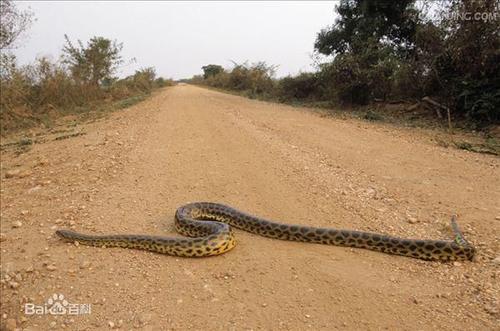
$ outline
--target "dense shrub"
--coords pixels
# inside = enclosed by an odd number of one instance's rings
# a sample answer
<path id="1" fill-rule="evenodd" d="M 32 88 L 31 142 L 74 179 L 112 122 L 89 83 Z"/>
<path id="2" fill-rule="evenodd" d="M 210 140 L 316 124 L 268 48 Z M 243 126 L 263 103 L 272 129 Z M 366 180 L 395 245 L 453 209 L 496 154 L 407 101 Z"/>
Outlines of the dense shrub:
<path id="1" fill-rule="evenodd" d="M 312 73 L 302 73 L 296 76 L 288 76 L 283 78 L 278 81 L 278 87 L 277 92 L 278 96 L 282 101 L 301 100 L 316 100 L 321 98 L 321 89 L 322 91 L 321 83 L 316 74 Z"/>
<path id="2" fill-rule="evenodd" d="M 148 94 L 156 87 L 168 86 L 173 84 L 172 80 L 166 80 L 162 78 L 156 78 L 154 68 L 147 68 L 139 70 L 133 75 L 123 79 L 110 78 L 102 80 L 99 84 L 95 85 L 92 80 L 86 81 L 74 77 L 72 71 L 61 62 L 54 62 L 47 58 L 39 58 L 33 64 L 17 67 L 14 56 L 2 56 L 0 79 L 0 118 L 2 131 L 19 127 L 37 124 L 42 117 L 53 117 L 63 113 L 79 112 L 83 109 L 98 108 L 107 103 L 130 98 L 135 96 Z"/>
<path id="3" fill-rule="evenodd" d="M 199 81 L 200 83 L 219 88 L 222 88 L 246 93 L 249 97 L 266 96 L 270 96 L 274 94 L 275 84 L 273 78 L 275 67 L 268 65 L 264 62 L 258 62 L 250 65 L 246 63 L 240 64 L 235 64 L 233 68 L 229 71 L 223 70 L 222 71 L 218 70 L 216 74 L 204 75 L 205 78 Z M 217 65 L 208 65 L 203 67 L 204 68 L 216 68 L 221 67 Z M 196 82 L 196 80 L 192 78 L 192 82 Z"/>

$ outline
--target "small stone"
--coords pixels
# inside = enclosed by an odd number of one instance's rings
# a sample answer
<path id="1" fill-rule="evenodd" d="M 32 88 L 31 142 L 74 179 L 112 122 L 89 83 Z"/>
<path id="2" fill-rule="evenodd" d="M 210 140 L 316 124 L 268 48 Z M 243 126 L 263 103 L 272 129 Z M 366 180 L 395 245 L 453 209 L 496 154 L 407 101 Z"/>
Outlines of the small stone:
<path id="1" fill-rule="evenodd" d="M 19 169 L 13 169 L 15 170 L 10 170 L 5 173 L 5 178 L 10 178 L 17 177 L 19 175 L 20 171 Z"/>
<path id="2" fill-rule="evenodd" d="M 500 256 L 497 257 L 491 261 L 494 265 L 500 265 Z"/>
<path id="3" fill-rule="evenodd" d="M 64 221 L 63 220 L 59 218 L 55 220 L 54 223 L 56 224 L 60 224 Z"/>
<path id="4" fill-rule="evenodd" d="M 32 172 L 29 170 L 26 170 L 19 172 L 17 176 L 19 178 L 24 178 L 32 175 Z"/>
<path id="5" fill-rule="evenodd" d="M 453 265 L 457 267 L 461 266 L 462 264 L 460 262 L 456 261 L 452 263 L 454 264 Z"/>
<path id="6" fill-rule="evenodd" d="M 10 281 L 9 283 L 9 287 L 13 289 L 15 289 L 19 288 L 20 284 L 19 283 L 14 281 Z"/>
<path id="7" fill-rule="evenodd" d="M 90 267 L 90 262 L 85 260 L 85 261 L 82 262 L 79 267 L 81 269 L 86 269 Z"/>
<path id="8" fill-rule="evenodd" d="M 51 321 L 49 324 L 49 327 L 53 329 L 54 328 L 58 325 L 57 324 L 55 321 Z"/>
<path id="9" fill-rule="evenodd" d="M 17 321 L 15 319 L 11 318 L 10 318 L 6 320 L 5 325 L 5 330 L 8 331 L 12 331 L 16 330 L 17 326 Z"/>
<path id="10" fill-rule="evenodd" d="M 496 220 L 500 220 L 500 216 L 496 216 L 495 218 Z"/>
<path id="11" fill-rule="evenodd" d="M 413 224 L 417 223 L 419 221 L 414 217 L 409 216 L 407 219 L 408 223 Z"/>
<path id="12" fill-rule="evenodd" d="M 262 307 L 267 307 L 268 306 L 267 303 L 262 303 Z"/>
<path id="13" fill-rule="evenodd" d="M 312 316 L 308 314 L 305 315 L 306 318 L 310 318 Z"/>
<path id="14" fill-rule="evenodd" d="M 146 324 L 151 321 L 152 317 L 152 315 L 148 313 L 144 313 L 139 315 L 139 321 L 142 325 Z"/>
<path id="15" fill-rule="evenodd" d="M 27 210 L 23 210 L 19 213 L 24 216 L 27 215 L 28 215 L 29 211 Z"/>
<path id="16" fill-rule="evenodd" d="M 49 164 L 49 161 L 46 159 L 40 159 L 37 164 L 39 166 L 44 166 Z"/>
<path id="17" fill-rule="evenodd" d="M 54 271 L 57 270 L 57 267 L 53 265 L 48 265 L 47 264 L 46 269 L 50 271 Z"/>
<path id="18" fill-rule="evenodd" d="M 8 239 L 7 238 L 7 237 L 5 233 L 0 233 L 0 242 L 2 242 Z"/>
<path id="19" fill-rule="evenodd" d="M 34 267 L 33 266 L 29 266 L 25 271 L 28 273 L 30 273 L 34 271 Z"/>
<path id="20" fill-rule="evenodd" d="M 112 321 L 108 321 L 108 325 L 110 328 L 114 328 L 115 327 L 115 323 Z"/>
<path id="21" fill-rule="evenodd" d="M 22 222 L 18 221 L 14 221 L 12 224 L 12 227 L 15 228 L 20 228 L 22 226 Z"/>

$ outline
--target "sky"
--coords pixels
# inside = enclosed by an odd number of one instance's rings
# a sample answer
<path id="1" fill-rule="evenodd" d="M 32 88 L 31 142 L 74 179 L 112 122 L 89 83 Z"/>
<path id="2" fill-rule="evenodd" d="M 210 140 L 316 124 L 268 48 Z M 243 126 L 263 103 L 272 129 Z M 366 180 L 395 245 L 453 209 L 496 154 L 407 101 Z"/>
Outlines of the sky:
<path id="1" fill-rule="evenodd" d="M 85 42 L 95 35 L 117 40 L 123 43 L 123 55 L 125 62 L 117 74 L 122 78 L 140 68 L 153 66 L 159 76 L 177 79 L 186 78 L 202 73 L 201 66 L 208 64 L 218 64 L 228 68 L 232 67 L 232 60 L 238 63 L 263 61 L 278 66 L 276 73 L 277 77 L 313 70 L 313 47 L 317 32 L 335 22 L 335 1 L 305 1 L 273 2 L 255 1 L 251 2 L 237 1 L 149 1 L 15 1 L 19 9 L 31 8 L 36 20 L 19 43 L 15 53 L 20 63 L 26 64 L 41 56 L 49 56 L 56 60 L 61 54 L 65 33 L 73 42 L 79 39 Z M 137 59 L 135 63 L 128 61 L 133 58 Z"/>

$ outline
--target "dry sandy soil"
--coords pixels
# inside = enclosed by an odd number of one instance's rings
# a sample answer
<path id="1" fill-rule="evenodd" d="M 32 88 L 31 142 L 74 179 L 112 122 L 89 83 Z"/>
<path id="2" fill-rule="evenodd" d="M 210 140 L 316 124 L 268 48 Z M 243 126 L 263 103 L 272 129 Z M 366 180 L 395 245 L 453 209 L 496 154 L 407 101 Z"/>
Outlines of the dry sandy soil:
<path id="1" fill-rule="evenodd" d="M 498 330 L 500 261 L 500 177 L 498 157 L 437 146 L 432 132 L 321 116 L 309 110 L 251 100 L 187 85 L 180 85 L 159 91 L 144 102 L 95 122 L 41 131 L 32 149 L 20 154 L 12 147 L 2 151 L 1 176 L 1 280 L 2 328 L 30 330 L 108 330 L 322 330 L 342 329 L 465 330 Z M 174 235 L 173 216 L 176 207 L 191 201 L 209 201 L 225 203 L 254 214 L 288 223 L 372 231 L 406 237 L 444 239 L 450 237 L 449 216 L 456 212 L 464 234 L 478 249 L 476 261 L 448 263 L 429 262 L 358 249 L 272 240 L 237 230 L 238 246 L 224 255 L 201 259 L 180 258 L 121 248 L 97 248 L 62 242 L 53 235 L 56 228 L 70 228 L 87 233 L 133 233 Z M 25 315 L 25 303 L 43 304 L 55 293 L 64 295 L 69 304 L 91 304 L 91 314 Z M 60 140 L 70 131 L 85 134 Z"/>

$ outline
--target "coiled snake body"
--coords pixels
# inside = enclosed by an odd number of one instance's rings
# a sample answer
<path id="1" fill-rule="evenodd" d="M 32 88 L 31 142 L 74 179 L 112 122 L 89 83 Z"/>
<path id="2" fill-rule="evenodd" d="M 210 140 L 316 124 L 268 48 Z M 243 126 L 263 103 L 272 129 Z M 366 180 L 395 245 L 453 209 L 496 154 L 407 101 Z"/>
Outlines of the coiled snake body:
<path id="1" fill-rule="evenodd" d="M 207 202 L 196 202 L 178 208 L 175 215 L 175 223 L 177 231 L 188 238 L 172 238 L 160 236 L 140 235 L 87 235 L 68 230 L 58 230 L 55 234 L 68 241 L 76 241 L 82 244 L 103 247 L 117 247 L 141 249 L 171 255 L 189 257 L 202 257 L 221 254 L 227 252 L 235 246 L 235 238 L 231 226 L 266 237 L 278 239 L 361 248 L 427 260 L 439 260 L 443 261 L 458 260 L 472 260 L 475 250 L 463 237 L 459 230 L 454 216 L 451 221 L 455 236 L 454 241 L 406 239 L 374 233 L 349 230 L 343 230 L 284 224 L 271 221 L 247 214 L 225 205 Z"/>

